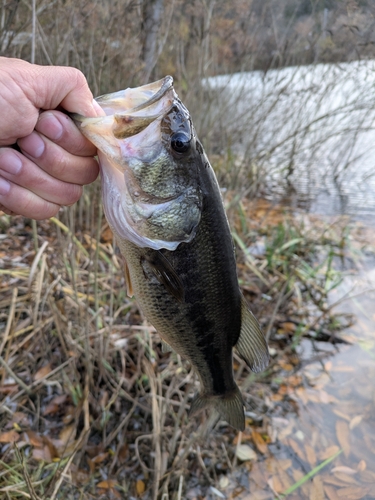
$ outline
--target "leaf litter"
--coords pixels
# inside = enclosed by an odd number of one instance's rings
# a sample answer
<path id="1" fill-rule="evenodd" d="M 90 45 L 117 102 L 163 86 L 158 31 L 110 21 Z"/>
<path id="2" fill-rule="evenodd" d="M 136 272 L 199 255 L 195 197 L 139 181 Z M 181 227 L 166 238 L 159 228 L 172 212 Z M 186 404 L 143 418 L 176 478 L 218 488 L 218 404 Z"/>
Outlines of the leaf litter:
<path id="1" fill-rule="evenodd" d="M 250 374 L 239 358 L 234 360 L 235 373 L 247 403 L 245 432 L 238 434 L 211 414 L 187 419 L 187 411 L 197 383 L 189 366 L 176 355 L 163 355 L 159 338 L 126 294 L 121 261 L 109 229 L 95 203 L 88 203 L 86 196 L 74 209 L 66 210 L 56 219 L 37 223 L 37 234 L 27 219 L 0 215 L 5 236 L 0 242 L 0 456 L 0 492 L 10 498 L 22 498 L 35 494 L 42 498 L 116 498 L 211 499 L 215 498 L 263 500 L 284 497 L 300 499 L 375 498 L 374 388 L 369 383 L 375 376 L 374 319 L 371 309 L 375 279 L 367 270 L 361 272 L 360 251 L 374 256 L 370 230 L 356 225 L 348 233 L 346 219 L 325 220 L 288 211 L 261 199 L 256 202 L 227 200 L 237 245 L 240 284 L 268 336 L 273 356 L 268 371 L 259 375 Z"/>

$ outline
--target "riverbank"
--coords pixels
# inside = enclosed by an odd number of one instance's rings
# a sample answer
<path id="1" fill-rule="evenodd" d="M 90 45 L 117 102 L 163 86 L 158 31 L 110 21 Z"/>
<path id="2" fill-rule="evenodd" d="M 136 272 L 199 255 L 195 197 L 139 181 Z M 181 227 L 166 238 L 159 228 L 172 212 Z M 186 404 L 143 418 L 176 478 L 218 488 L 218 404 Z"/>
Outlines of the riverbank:
<path id="1" fill-rule="evenodd" d="M 259 493 L 270 495 L 284 491 L 298 479 L 318 465 L 335 446 L 342 450 L 344 441 L 332 430 L 333 420 L 323 432 L 332 433 L 323 441 L 301 441 L 300 420 L 293 417 L 302 407 L 317 404 L 317 425 L 321 426 L 326 418 L 322 408 L 330 408 L 339 396 L 318 378 L 316 362 L 328 373 L 335 373 L 335 352 L 348 352 L 353 341 L 342 329 L 358 323 L 349 307 L 336 312 L 331 301 L 341 301 L 340 291 L 347 277 L 358 271 L 362 255 L 373 255 L 373 243 L 359 226 L 349 226 L 346 218 L 322 219 L 261 200 L 251 201 L 226 194 L 226 202 L 237 249 L 240 284 L 270 341 L 272 357 L 268 371 L 258 375 L 250 374 L 239 357 L 234 359 L 235 374 L 247 404 L 247 429 L 242 435 L 210 416 L 186 417 L 190 401 L 199 386 L 188 364 L 175 355 L 162 353 L 159 337 L 141 315 L 134 301 L 127 297 L 120 258 L 114 247 L 112 236 L 95 201 L 98 191 L 90 195 L 91 211 L 65 211 L 59 218 L 38 223 L 36 235 L 26 218 L 1 216 L 0 270 L 2 350 L 0 421 L 0 490 L 11 498 L 23 498 L 33 491 L 36 498 L 162 498 L 213 498 L 221 493 L 226 498 L 264 498 Z M 355 432 L 366 430 L 369 423 L 367 414 L 348 412 L 343 420 L 349 425 L 353 418 L 362 419 Z M 351 457 L 342 454 L 330 466 L 356 467 Z M 273 475 L 261 471 L 282 459 L 286 459 Z M 316 460 L 306 458 L 309 448 L 314 449 Z M 310 434 L 303 419 L 301 433 Z M 372 462 L 364 456 L 367 469 L 371 471 Z M 362 449 L 361 441 L 356 441 L 353 450 Z M 307 364 L 311 373 L 299 369 Z M 298 458 L 298 448 L 307 460 Z M 265 481 L 259 483 L 259 474 L 263 474 Z M 365 377 L 358 372 L 359 381 Z"/>

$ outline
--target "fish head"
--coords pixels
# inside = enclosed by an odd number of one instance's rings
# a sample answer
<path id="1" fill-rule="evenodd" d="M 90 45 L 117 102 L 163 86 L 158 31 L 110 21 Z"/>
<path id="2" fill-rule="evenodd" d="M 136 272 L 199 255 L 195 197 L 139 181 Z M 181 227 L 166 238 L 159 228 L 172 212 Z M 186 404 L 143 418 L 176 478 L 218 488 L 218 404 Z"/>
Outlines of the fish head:
<path id="1" fill-rule="evenodd" d="M 181 242 L 189 243 L 194 237 L 201 218 L 202 196 L 199 181 L 199 173 L 202 163 L 196 136 L 189 113 L 174 91 L 172 77 L 168 76 L 161 80 L 138 88 L 129 89 L 99 97 L 96 100 L 107 116 L 92 118 L 85 118 L 73 114 L 73 118 L 84 135 L 97 147 L 101 172 L 103 203 L 107 220 L 118 238 L 129 241 L 140 247 L 175 250 Z"/>

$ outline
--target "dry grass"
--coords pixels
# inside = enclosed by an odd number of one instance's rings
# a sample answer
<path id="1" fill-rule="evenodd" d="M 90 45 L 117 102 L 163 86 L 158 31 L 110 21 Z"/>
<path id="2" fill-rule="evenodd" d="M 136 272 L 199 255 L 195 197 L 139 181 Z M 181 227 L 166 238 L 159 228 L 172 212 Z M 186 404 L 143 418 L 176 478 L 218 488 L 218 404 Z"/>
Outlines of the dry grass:
<path id="1" fill-rule="evenodd" d="M 0 244 L 0 326 L 3 332 L 0 337 L 0 484 L 1 498 L 55 499 L 60 498 L 137 498 L 153 499 L 210 498 L 210 489 L 236 466 L 236 448 L 241 442 L 235 431 L 212 415 L 188 419 L 189 401 L 199 387 L 190 367 L 175 354 L 163 354 L 158 336 L 126 293 L 121 260 L 100 209 L 98 186 L 93 186 L 73 209 L 62 212 L 59 218 L 38 223 L 36 234 L 30 222 L 22 217 L 0 216 L 4 232 Z M 281 353 L 271 363 L 268 371 L 258 376 L 252 375 L 238 358 L 234 362 L 236 376 L 247 404 L 247 431 L 267 429 L 267 415 L 274 411 L 269 384 L 287 362 L 299 365 L 293 347 L 303 334 L 334 336 L 331 310 L 324 306 L 325 286 L 332 277 L 327 266 L 312 276 L 302 266 L 317 257 L 317 233 L 322 236 L 320 250 L 338 248 L 343 244 L 342 231 L 322 224 L 308 227 L 268 204 L 232 201 L 231 216 L 237 242 L 243 250 L 238 252 L 241 283 L 268 336 L 279 335 L 276 345 Z M 256 241 L 265 243 L 265 253 L 255 257 L 248 249 Z M 304 231 L 299 240 L 292 231 Z M 292 408 L 287 403 L 281 411 L 285 413 Z M 284 239 L 280 239 L 280 228 L 284 228 Z"/>

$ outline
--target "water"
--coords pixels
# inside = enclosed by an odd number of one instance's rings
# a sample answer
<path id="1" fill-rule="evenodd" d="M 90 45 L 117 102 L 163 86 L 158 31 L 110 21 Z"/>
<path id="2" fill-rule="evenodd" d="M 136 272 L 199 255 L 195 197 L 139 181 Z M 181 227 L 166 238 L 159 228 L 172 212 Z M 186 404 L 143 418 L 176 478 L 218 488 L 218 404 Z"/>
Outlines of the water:
<path id="1" fill-rule="evenodd" d="M 245 164 L 254 164 L 259 175 L 267 178 L 266 184 L 271 196 L 282 197 L 288 196 L 290 202 L 308 209 L 312 212 L 328 215 L 345 214 L 375 225 L 375 61 L 355 61 L 339 65 L 327 64 L 271 70 L 265 74 L 258 71 L 210 78 L 205 81 L 206 86 L 216 92 L 219 102 L 214 113 L 216 125 L 226 131 L 231 147 L 238 156 L 244 158 Z"/>
<path id="2" fill-rule="evenodd" d="M 354 324 L 339 334 L 348 342 L 337 347 L 331 344 L 304 339 L 298 349 L 301 368 L 286 364 L 272 395 L 266 396 L 269 409 L 260 428 L 255 428 L 258 433 L 265 438 L 266 450 L 260 453 L 249 429 L 243 433 L 241 445 L 247 444 L 257 450 L 257 460 L 239 461 L 229 476 L 229 481 L 221 479 L 222 491 L 226 498 L 236 498 L 240 500 L 273 500 L 286 491 L 307 474 L 315 470 L 315 474 L 296 490 L 287 495 L 288 499 L 302 500 L 321 499 L 338 500 L 375 499 L 375 316 L 375 277 L 374 256 L 364 259 L 360 269 L 349 269 L 343 283 L 330 295 L 330 304 L 337 304 L 334 311 L 355 316 Z M 326 460 L 330 461 L 320 471 L 316 468 Z M 375 230 L 372 237 L 375 243 Z"/>
<path id="3" fill-rule="evenodd" d="M 268 409 L 261 426 L 254 429 L 265 439 L 266 452 L 259 452 L 251 430 L 246 429 L 240 445 L 248 445 L 257 451 L 257 460 L 238 461 L 229 478 L 217 483 L 225 497 L 249 500 L 270 500 L 287 491 L 309 472 L 315 471 L 311 478 L 288 495 L 288 499 L 302 500 L 321 499 L 375 499 L 375 254 L 370 252 L 344 271 L 345 278 L 342 284 L 329 295 L 330 304 L 336 304 L 335 312 L 353 316 L 353 324 L 339 334 L 348 344 L 314 343 L 305 338 L 297 349 L 300 366 L 286 363 L 273 392 L 265 396 Z M 231 146 L 237 154 L 255 163 L 260 173 L 266 176 L 271 196 L 323 216 L 343 214 L 375 227 L 375 60 L 337 65 L 320 65 L 269 71 L 266 75 L 256 72 L 219 77 L 207 80 L 206 84 L 217 92 L 221 102 L 228 102 L 223 116 L 217 114 L 218 123 L 228 127 Z M 368 229 L 368 245 L 375 250 L 375 230 Z M 327 460 L 331 460 L 321 471 L 316 468 Z M 239 115 L 242 123 L 239 131 Z"/>

